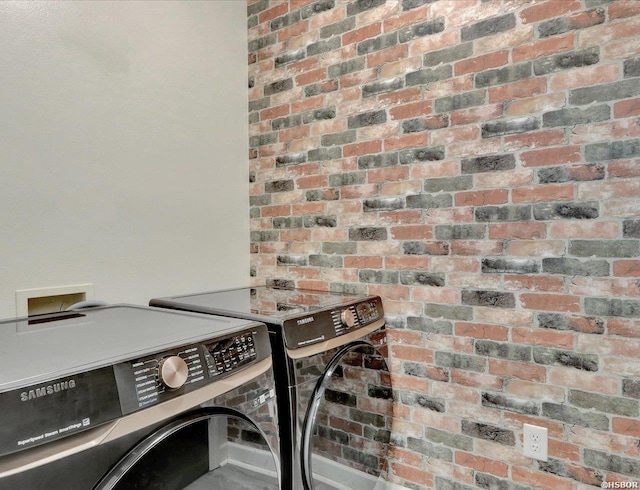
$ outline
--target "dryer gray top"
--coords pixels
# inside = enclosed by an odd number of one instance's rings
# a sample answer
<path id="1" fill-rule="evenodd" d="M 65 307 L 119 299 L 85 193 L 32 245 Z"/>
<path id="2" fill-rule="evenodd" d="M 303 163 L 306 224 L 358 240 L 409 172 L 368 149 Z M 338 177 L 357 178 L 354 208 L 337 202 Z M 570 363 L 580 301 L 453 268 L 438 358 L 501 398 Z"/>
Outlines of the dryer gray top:
<path id="1" fill-rule="evenodd" d="M 0 392 L 98 368 L 182 345 L 216 338 L 255 325 L 252 321 L 128 305 L 116 305 L 107 307 L 35 317 L 0 321 Z"/>

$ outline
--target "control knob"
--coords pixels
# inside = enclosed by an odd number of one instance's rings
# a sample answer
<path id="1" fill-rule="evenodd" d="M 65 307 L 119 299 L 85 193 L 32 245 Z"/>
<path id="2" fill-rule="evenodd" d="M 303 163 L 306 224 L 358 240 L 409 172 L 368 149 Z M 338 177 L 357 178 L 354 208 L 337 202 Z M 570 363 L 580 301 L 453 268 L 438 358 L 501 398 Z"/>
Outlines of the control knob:
<path id="1" fill-rule="evenodd" d="M 353 327 L 355 324 L 355 317 L 353 313 L 350 309 L 347 308 L 342 311 L 340 317 L 343 324 L 349 328 Z"/>
<path id="2" fill-rule="evenodd" d="M 163 359 L 160 363 L 158 372 L 159 378 L 162 384 L 171 389 L 177 389 L 183 386 L 187 380 L 189 372 L 187 364 L 181 357 L 175 355 Z"/>

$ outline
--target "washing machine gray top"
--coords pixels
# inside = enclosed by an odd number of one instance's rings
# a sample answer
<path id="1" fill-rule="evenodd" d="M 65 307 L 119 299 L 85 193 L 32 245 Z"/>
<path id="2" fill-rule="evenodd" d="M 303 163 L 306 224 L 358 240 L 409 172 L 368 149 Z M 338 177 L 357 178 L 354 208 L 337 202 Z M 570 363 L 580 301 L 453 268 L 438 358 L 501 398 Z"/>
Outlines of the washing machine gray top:
<path id="1" fill-rule="evenodd" d="M 0 321 L 0 392 L 48 380 L 118 363 L 133 358 L 187 344 L 213 339 L 248 327 L 256 323 L 245 320 L 127 305 L 114 305 L 110 306 L 36 317 Z"/>

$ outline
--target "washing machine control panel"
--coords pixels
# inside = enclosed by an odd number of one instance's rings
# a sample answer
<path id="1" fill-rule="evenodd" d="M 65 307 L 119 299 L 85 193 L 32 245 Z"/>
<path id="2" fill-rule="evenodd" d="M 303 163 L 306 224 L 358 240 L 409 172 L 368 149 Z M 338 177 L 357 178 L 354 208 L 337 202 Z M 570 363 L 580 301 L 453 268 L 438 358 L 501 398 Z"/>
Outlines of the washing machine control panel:
<path id="1" fill-rule="evenodd" d="M 284 327 L 287 347 L 295 349 L 334 338 L 345 334 L 384 318 L 384 313 L 381 299 L 377 297 L 371 297 L 353 303 L 323 310 L 315 311 L 309 315 L 288 319 L 284 323 Z"/>

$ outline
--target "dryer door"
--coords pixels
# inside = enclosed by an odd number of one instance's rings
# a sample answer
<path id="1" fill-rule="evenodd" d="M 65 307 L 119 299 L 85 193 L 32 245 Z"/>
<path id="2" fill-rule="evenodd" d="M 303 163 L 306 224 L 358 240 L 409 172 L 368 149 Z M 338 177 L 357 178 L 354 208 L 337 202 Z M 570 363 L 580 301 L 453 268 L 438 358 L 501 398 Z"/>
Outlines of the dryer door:
<path id="1" fill-rule="evenodd" d="M 269 447 L 261 429 L 246 416 L 232 409 L 219 407 L 199 409 L 179 417 L 146 437 L 132 449 L 103 477 L 94 490 L 131 490 L 135 489 L 156 490 L 195 490 L 221 488 L 278 490 L 277 464 L 271 451 L 260 451 L 252 447 L 243 448 L 233 442 L 244 433 L 251 434 L 252 442 L 258 442 L 255 437 L 263 437 L 263 447 Z"/>
<path id="2" fill-rule="evenodd" d="M 389 370 L 384 356 L 370 342 L 356 341 L 341 348 L 329 362 L 315 386 L 303 426 L 301 451 L 303 479 L 307 490 L 323 488 L 357 490 L 372 490 L 386 479 L 388 468 L 387 456 L 389 445 L 393 412 L 393 396 Z"/>

